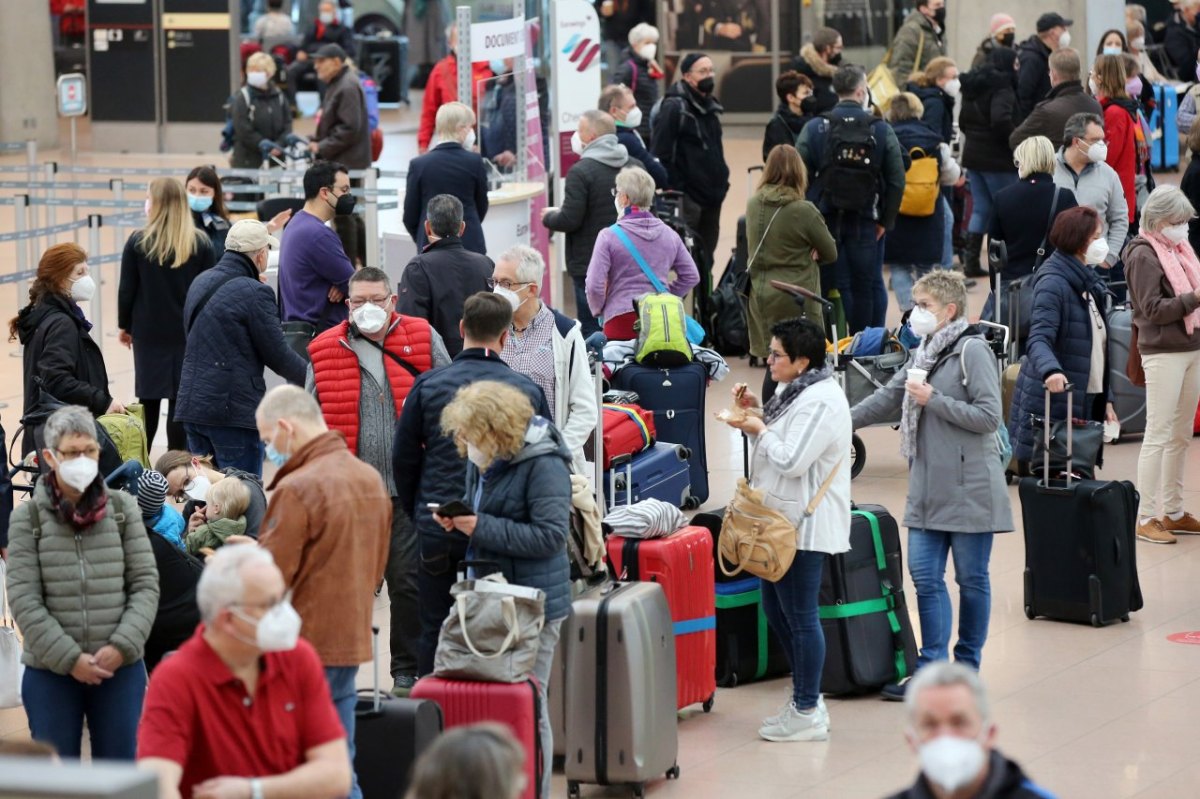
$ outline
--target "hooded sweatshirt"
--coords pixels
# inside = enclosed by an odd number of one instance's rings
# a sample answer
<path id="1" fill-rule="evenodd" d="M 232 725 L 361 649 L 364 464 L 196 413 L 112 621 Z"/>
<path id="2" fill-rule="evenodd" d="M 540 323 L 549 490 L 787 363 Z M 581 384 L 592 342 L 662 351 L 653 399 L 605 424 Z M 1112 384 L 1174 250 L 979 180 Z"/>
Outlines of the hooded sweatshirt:
<path id="1" fill-rule="evenodd" d="M 591 259 L 587 267 L 586 291 L 590 311 L 606 320 L 634 311 L 633 300 L 655 290 L 628 249 L 611 229 L 603 229 L 597 236 Z M 699 281 L 699 273 L 693 259 L 679 236 L 667 225 L 648 212 L 636 211 L 625 214 L 618 223 L 647 264 L 670 293 L 683 298 Z M 675 280 L 670 279 L 670 271 L 675 272 Z"/>

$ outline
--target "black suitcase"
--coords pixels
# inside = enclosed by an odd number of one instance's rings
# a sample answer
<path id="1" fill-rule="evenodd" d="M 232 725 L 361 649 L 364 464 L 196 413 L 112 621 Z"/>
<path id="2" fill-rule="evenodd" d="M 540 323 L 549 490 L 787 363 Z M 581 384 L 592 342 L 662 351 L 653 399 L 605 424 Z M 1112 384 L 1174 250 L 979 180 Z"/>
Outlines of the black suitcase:
<path id="1" fill-rule="evenodd" d="M 821 685 L 821 692 L 832 695 L 861 693 L 878 690 L 888 683 L 898 682 L 915 671 L 917 649 L 903 589 L 903 568 L 900 535 L 896 521 L 884 507 L 861 504 L 852 513 L 851 551 L 827 557 L 819 598 L 821 623 L 826 639 L 826 656 Z"/>
<path id="2" fill-rule="evenodd" d="M 1019 486 L 1025 540 L 1024 611 L 1029 620 L 1039 616 L 1100 626 L 1113 620 L 1129 621 L 1129 614 L 1144 606 L 1136 566 L 1136 530 L 1139 495 L 1130 481 L 1072 480 L 1072 443 L 1071 426 L 1067 425 L 1067 479 L 1044 481 L 1034 476 L 1022 479 Z M 1049 474 L 1049 425 L 1044 425 L 1046 440 L 1044 474 Z M 1073 418 L 1071 385 L 1067 384 L 1067 416 Z M 1050 419 L 1049 391 L 1046 395 L 1046 419 Z"/>
<path id="3" fill-rule="evenodd" d="M 380 628 L 373 627 L 373 650 L 374 690 L 361 691 L 355 707 L 355 749 L 354 768 L 364 799 L 402 799 L 408 790 L 412 768 L 418 758 L 443 731 L 443 717 L 441 707 L 434 701 L 397 698 L 380 694 L 377 640 Z"/>
<path id="4" fill-rule="evenodd" d="M 408 87 L 404 77 L 407 67 L 408 36 L 389 36 L 387 37 L 366 37 L 362 39 L 360 47 L 360 64 L 364 72 L 371 77 L 378 86 L 380 103 L 388 104 L 409 103 Z"/>
<path id="5" fill-rule="evenodd" d="M 707 367 L 701 363 L 693 362 L 675 368 L 661 369 L 630 363 L 619 370 L 613 377 L 612 384 L 614 388 L 631 391 L 638 395 L 640 407 L 653 412 L 658 441 L 682 445 L 689 450 L 689 467 L 691 483 L 691 496 L 687 507 L 696 508 L 709 498 L 708 475 L 705 442 L 705 424 L 704 415 L 708 373 Z"/>

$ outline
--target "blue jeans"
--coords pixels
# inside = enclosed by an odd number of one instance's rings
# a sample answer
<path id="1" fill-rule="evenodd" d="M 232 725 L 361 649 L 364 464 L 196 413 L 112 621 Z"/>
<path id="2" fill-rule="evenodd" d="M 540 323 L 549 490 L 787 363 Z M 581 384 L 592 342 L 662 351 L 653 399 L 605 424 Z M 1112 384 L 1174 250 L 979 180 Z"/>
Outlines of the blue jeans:
<path id="1" fill-rule="evenodd" d="M 233 467 L 261 477 L 264 452 L 263 445 L 256 430 L 237 427 L 230 427 L 193 423 L 187 422 L 184 426 L 187 436 L 188 448 L 192 454 L 199 456 L 212 455 L 217 469 Z"/>
<path id="2" fill-rule="evenodd" d="M 953 239 L 954 217 L 952 208 L 944 192 L 940 199 L 944 221 L 943 232 L 943 254 L 940 267 L 945 270 L 951 270 L 953 266 L 954 251 L 953 246 Z"/>
<path id="3" fill-rule="evenodd" d="M 576 304 L 577 316 L 581 323 L 582 327 L 581 333 L 585 339 L 602 330 L 597 318 L 591 315 L 585 288 L 586 276 L 572 276 Z"/>
<path id="4" fill-rule="evenodd" d="M 1000 172 L 985 172 L 969 169 L 967 171 L 973 205 L 967 231 L 973 234 L 983 234 L 987 232 L 991 217 L 994 196 L 1001 190 L 1018 182 L 1018 175 L 1016 170 Z"/>
<path id="5" fill-rule="evenodd" d="M 148 677 L 142 660 L 117 669 L 112 677 L 94 686 L 79 682 L 69 675 L 61 675 L 46 669 L 26 667 L 22 683 L 22 693 L 32 738 L 52 745 L 61 757 L 79 759 L 81 752 L 82 725 L 86 717 L 90 737 L 92 758 L 133 761 L 136 755 L 137 733 Z"/>
<path id="6" fill-rule="evenodd" d="M 883 325 L 881 320 L 886 313 L 886 289 L 882 277 L 882 242 L 876 238 L 876 225 L 874 220 L 851 213 L 833 213 L 825 221 L 837 244 L 838 254 L 836 262 L 821 266 L 822 293 L 827 296 L 832 288 L 840 292 L 849 332 L 853 334 L 867 327 Z"/>
<path id="7" fill-rule="evenodd" d="M 350 799 L 362 799 L 362 792 L 354 772 L 355 746 L 355 730 L 356 678 L 358 666 L 348 667 L 325 667 L 324 671 L 338 717 L 346 733 L 352 777 L 352 787 L 349 795 Z"/>
<path id="8" fill-rule="evenodd" d="M 809 710 L 817 705 L 826 650 L 825 639 L 818 615 L 818 598 L 823 568 L 827 556 L 820 552 L 798 550 L 791 567 L 781 580 L 775 583 L 760 581 L 763 607 L 768 623 L 781 642 L 792 673 L 793 687 L 793 702 L 798 710 Z"/>
<path id="9" fill-rule="evenodd" d="M 955 661 L 979 670 L 982 650 L 986 640 L 990 613 L 990 591 L 989 562 L 994 533 L 956 533 L 909 528 L 909 569 L 916 593 L 921 633 L 921 643 L 917 665 L 918 669 L 934 661 L 947 660 L 952 621 L 952 608 L 944 577 L 948 552 L 952 553 L 960 600 L 958 638 L 953 651 Z"/>
<path id="10" fill-rule="evenodd" d="M 898 264 L 894 263 L 890 265 L 891 284 L 901 311 L 905 312 L 913 307 L 912 290 L 916 281 L 933 270 L 936 265 L 928 264 Z"/>

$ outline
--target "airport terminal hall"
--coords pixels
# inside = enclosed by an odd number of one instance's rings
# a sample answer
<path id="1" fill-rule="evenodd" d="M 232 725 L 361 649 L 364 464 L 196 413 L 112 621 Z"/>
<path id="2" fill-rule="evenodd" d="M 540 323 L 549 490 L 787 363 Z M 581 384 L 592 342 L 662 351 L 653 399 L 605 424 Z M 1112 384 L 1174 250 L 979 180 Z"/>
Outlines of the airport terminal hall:
<path id="1" fill-rule="evenodd" d="M 1200 322 L 1200 0 L 686 0 L 0 0 L 0 671 L 0 799 L 1192 799 L 1200 793 Z"/>

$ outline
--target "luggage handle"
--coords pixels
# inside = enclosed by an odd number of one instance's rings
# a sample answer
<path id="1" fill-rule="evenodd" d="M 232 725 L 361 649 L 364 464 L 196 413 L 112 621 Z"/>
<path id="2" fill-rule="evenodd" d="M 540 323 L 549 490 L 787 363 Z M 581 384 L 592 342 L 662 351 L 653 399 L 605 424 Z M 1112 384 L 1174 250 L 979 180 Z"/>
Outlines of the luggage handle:
<path id="1" fill-rule="evenodd" d="M 1050 487 L 1050 471 L 1051 415 L 1051 393 L 1048 387 L 1044 388 L 1045 406 L 1043 429 L 1044 450 L 1043 457 L 1044 464 L 1043 479 L 1044 486 Z M 1065 392 L 1067 396 L 1067 451 L 1066 474 L 1066 487 L 1070 489 L 1073 472 L 1073 384 L 1068 382 L 1065 386 Z"/>
<path id="2" fill-rule="evenodd" d="M 380 627 L 376 625 L 372 625 L 372 656 L 373 678 L 373 713 L 379 713 L 381 709 L 381 695 L 380 686 L 379 663 L 378 642 L 380 631 Z"/>

